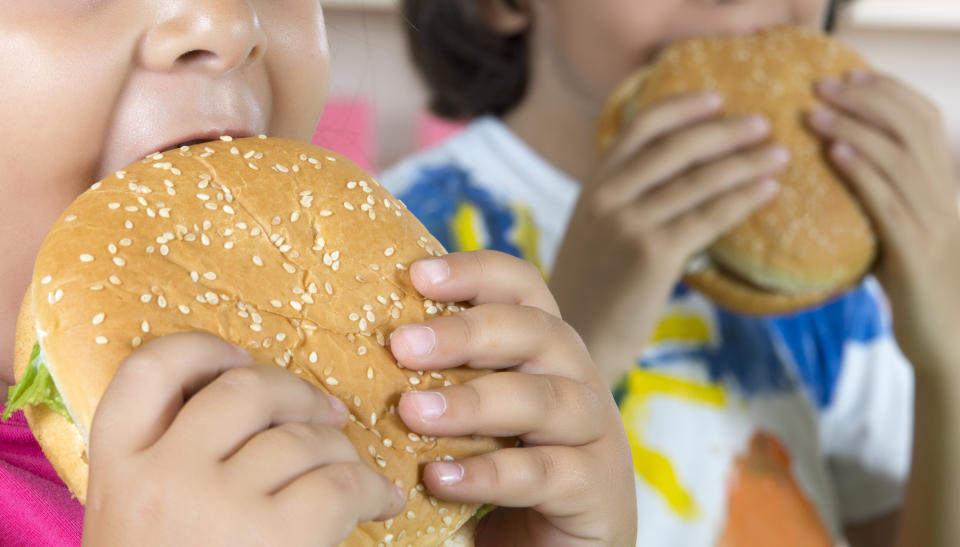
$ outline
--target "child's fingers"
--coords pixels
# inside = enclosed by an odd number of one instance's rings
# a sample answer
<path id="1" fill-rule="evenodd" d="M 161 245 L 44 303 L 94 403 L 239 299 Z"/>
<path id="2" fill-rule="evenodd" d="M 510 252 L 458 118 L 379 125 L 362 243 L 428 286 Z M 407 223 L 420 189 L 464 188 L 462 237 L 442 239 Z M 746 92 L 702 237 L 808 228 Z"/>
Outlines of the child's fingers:
<path id="1" fill-rule="evenodd" d="M 654 190 L 644 197 L 641 204 L 644 213 L 640 214 L 631 208 L 629 213 L 637 215 L 638 220 L 646 221 L 649 226 L 658 226 L 740 186 L 757 180 L 761 178 L 774 176 L 789 164 L 789 151 L 781 146 L 768 146 L 759 149 L 735 155 L 701 167 L 677 179 Z"/>
<path id="2" fill-rule="evenodd" d="M 170 335 L 150 341 L 127 358 L 118 370 L 100 402 L 94 418 L 90 439 L 92 452 L 99 452 L 99 447 L 109 447 L 103 452 L 120 457 L 148 448 L 161 437 L 189 397 L 223 372 L 238 367 L 252 365 L 252 358 L 249 353 L 213 335 L 195 332 Z"/>
<path id="3" fill-rule="evenodd" d="M 186 402 L 160 442 L 169 442 L 176 446 L 192 446 L 195 452 L 217 460 L 228 457 L 253 435 L 273 425 L 288 422 L 313 422 L 342 427 L 347 421 L 345 406 L 338 404 L 321 389 L 276 366 L 249 366 L 226 371 Z"/>
<path id="4" fill-rule="evenodd" d="M 528 444 L 582 445 L 596 440 L 603 432 L 597 425 L 605 422 L 611 402 L 608 390 L 601 390 L 592 385 L 557 376 L 503 372 L 482 377 L 466 383 L 424 392 L 411 391 L 403 394 L 398 405 L 399 415 L 410 428 L 421 434 L 449 437 L 471 435 L 481 435 L 499 437 L 519 437 Z"/>
<path id="5" fill-rule="evenodd" d="M 912 212 L 900 195 L 884 178 L 882 174 L 847 143 L 839 142 L 832 145 L 830 151 L 830 158 L 845 177 L 859 197 L 876 225 L 883 240 L 893 242 L 901 241 L 902 230 L 912 223 Z"/>
<path id="6" fill-rule="evenodd" d="M 558 316 L 559 312 L 555 301 L 544 283 L 542 275 L 536 267 L 528 262 L 508 254 L 494 251 L 455 252 L 441 257 L 415 262 L 410 269 L 411 279 L 416 289 L 428 298 L 443 302 L 467 301 L 475 305 L 494 302 L 532 306 Z"/>
<path id="7" fill-rule="evenodd" d="M 233 455 L 223 462 L 222 469 L 232 482 L 243 482 L 250 485 L 254 491 L 269 494 L 275 493 L 299 476 L 315 468 L 335 463 L 360 461 L 352 442 L 338 429 L 324 424 L 297 422 L 283 424 L 258 433 L 247 442 Z M 264 472 L 267 467 L 273 472 Z"/>
<path id="8" fill-rule="evenodd" d="M 735 188 L 668 222 L 664 227 L 665 239 L 673 242 L 685 249 L 699 250 L 705 248 L 715 241 L 719 235 L 731 229 L 759 207 L 773 198 L 779 190 L 779 185 L 774 178 L 760 178 L 762 179 Z M 646 228 L 638 218 L 635 229 L 638 235 L 643 234 Z M 633 217 L 639 217 L 642 211 L 638 211 Z"/>
<path id="9" fill-rule="evenodd" d="M 424 482 L 432 494 L 446 500 L 467 503 L 489 503 L 504 507 L 530 507 L 542 513 L 555 515 L 574 514 L 590 504 L 593 496 L 597 495 L 597 484 L 590 482 L 597 474 L 590 470 L 597 465 L 584 450 L 571 447 L 552 446 L 502 449 L 492 453 L 451 462 L 436 462 L 426 465 L 423 474 Z"/>
<path id="10" fill-rule="evenodd" d="M 316 537 L 329 537 L 336 534 L 336 545 L 347 538 L 358 523 L 389 518 L 398 514 L 406 504 L 406 496 L 397 486 L 362 462 L 348 462 L 328 465 L 306 473 L 273 495 L 272 500 L 279 514 L 289 521 L 304 526 L 305 544 L 312 544 Z"/>
<path id="11" fill-rule="evenodd" d="M 811 125 L 817 132 L 831 140 L 845 142 L 857 150 L 859 155 L 867 159 L 883 172 L 889 181 L 899 192 L 903 200 L 911 202 L 915 211 L 925 210 L 922 203 L 933 197 L 929 195 L 932 189 L 915 183 L 921 175 L 915 166 L 913 159 L 887 135 L 858 120 L 827 109 L 819 109 L 812 112 L 809 117 Z"/>
<path id="12" fill-rule="evenodd" d="M 603 215 L 620 208 L 641 196 L 655 186 L 679 176 L 695 166 L 724 156 L 761 141 L 768 135 L 770 128 L 768 120 L 758 116 L 752 116 L 708 122 L 679 131 L 651 145 L 629 162 L 611 178 L 604 181 L 602 186 L 593 194 L 598 215 Z"/>
<path id="13" fill-rule="evenodd" d="M 723 98 L 713 93 L 703 93 L 677 96 L 638 113 L 619 139 L 609 151 L 599 173 L 608 174 L 623 163 L 631 156 L 650 143 L 680 129 L 713 117 L 719 114 L 723 103 Z"/>
<path id="14" fill-rule="evenodd" d="M 449 368 L 465 364 L 474 368 L 507 368 L 518 367 L 522 372 L 557 374 L 579 379 L 588 377 L 587 369 L 592 369 L 591 359 L 574 329 L 557 317 L 538 308 L 505 304 L 485 304 L 449 316 L 433 319 L 424 323 L 403 326 L 392 333 L 390 344 L 393 354 L 402 366 L 416 370 L 433 370 Z"/>

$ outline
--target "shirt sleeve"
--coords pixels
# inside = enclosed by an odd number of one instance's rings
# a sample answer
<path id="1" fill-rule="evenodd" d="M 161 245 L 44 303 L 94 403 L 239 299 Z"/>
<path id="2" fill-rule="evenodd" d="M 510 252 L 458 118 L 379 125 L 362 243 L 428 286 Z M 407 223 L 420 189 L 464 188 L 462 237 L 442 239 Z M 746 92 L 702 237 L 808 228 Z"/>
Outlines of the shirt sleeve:
<path id="1" fill-rule="evenodd" d="M 912 367 L 898 347 L 892 333 L 889 307 L 876 279 L 868 278 L 863 285 L 824 307 L 808 314 L 779 321 L 784 340 L 797 365 L 798 371 L 819 411 L 820 450 L 832 475 L 843 521 L 849 523 L 866 521 L 895 511 L 900 507 L 909 474 L 912 440 L 914 380 Z"/>

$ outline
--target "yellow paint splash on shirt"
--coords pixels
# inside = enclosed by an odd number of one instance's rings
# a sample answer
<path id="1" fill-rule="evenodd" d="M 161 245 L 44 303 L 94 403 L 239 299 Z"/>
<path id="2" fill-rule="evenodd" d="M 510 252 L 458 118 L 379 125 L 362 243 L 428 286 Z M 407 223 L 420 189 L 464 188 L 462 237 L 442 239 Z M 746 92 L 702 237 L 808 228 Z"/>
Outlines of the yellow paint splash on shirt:
<path id="1" fill-rule="evenodd" d="M 642 431 L 648 416 L 647 405 L 649 398 L 656 396 L 675 398 L 709 406 L 724 407 L 726 398 L 722 386 L 700 384 L 644 370 L 634 369 L 627 379 L 627 391 L 620 407 L 632 451 L 635 470 L 650 486 L 662 496 L 672 511 L 682 518 L 690 520 L 697 518 L 700 513 L 693 496 L 681 483 L 669 459 L 645 444 Z"/>
<path id="2" fill-rule="evenodd" d="M 514 243 L 520 251 L 522 258 L 532 263 L 538 268 L 546 280 L 547 278 L 547 273 L 544 269 L 539 254 L 539 250 L 540 234 L 535 222 L 532 211 L 523 204 L 515 204 L 513 208 L 514 209 L 516 226 L 514 236 Z"/>
<path id="3" fill-rule="evenodd" d="M 451 221 L 451 231 L 455 243 L 454 248 L 461 251 L 474 251 L 486 248 L 487 243 L 485 239 L 486 229 L 482 213 L 472 204 L 464 202 L 459 205 Z"/>

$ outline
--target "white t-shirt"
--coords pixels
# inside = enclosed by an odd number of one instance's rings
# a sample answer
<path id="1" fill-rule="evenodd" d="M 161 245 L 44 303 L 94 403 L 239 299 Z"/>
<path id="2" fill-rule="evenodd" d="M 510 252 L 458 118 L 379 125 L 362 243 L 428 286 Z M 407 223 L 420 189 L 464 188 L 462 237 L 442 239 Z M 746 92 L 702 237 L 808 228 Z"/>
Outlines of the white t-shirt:
<path id="1" fill-rule="evenodd" d="M 869 278 L 863 285 L 820 308 L 788 317 L 764 318 L 740 316 L 721 309 L 701 294 L 678 285 L 648 347 L 615 391 L 633 451 L 638 480 L 639 545 L 707 546 L 828 545 L 842 542 L 842 525 L 885 515 L 899 507 L 908 473 L 911 443 L 913 391 L 913 371 L 893 340 L 888 309 L 878 282 Z M 549 273 L 579 195 L 579 185 L 546 162 L 495 118 L 482 118 L 440 146 L 413 157 L 388 170 L 381 179 L 449 250 L 496 249 L 529 259 Z"/>

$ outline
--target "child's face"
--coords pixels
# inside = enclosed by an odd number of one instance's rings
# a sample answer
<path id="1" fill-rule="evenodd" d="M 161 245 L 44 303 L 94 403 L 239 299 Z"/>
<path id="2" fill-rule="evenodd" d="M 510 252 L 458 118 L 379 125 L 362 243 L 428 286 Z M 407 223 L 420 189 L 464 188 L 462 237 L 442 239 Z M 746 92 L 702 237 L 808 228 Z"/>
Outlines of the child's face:
<path id="1" fill-rule="evenodd" d="M 591 0 L 532 0 L 535 19 L 535 64 L 546 65 L 562 82 L 593 103 L 601 103 L 620 81 L 649 61 L 658 50 L 673 42 L 692 37 L 736 34 L 782 24 L 816 25 L 820 22 L 827 4 L 827 0 Z"/>
<path id="2" fill-rule="evenodd" d="M 0 11 L 0 115 L 0 216 L 4 232 L 0 245 L 0 379 L 6 378 L 15 317 L 42 237 L 61 211 L 89 184 L 151 152 L 193 140 L 214 138 L 222 134 L 243 135 L 265 134 L 309 140 L 325 100 L 329 62 L 323 17 L 317 0 L 7 0 Z"/>

